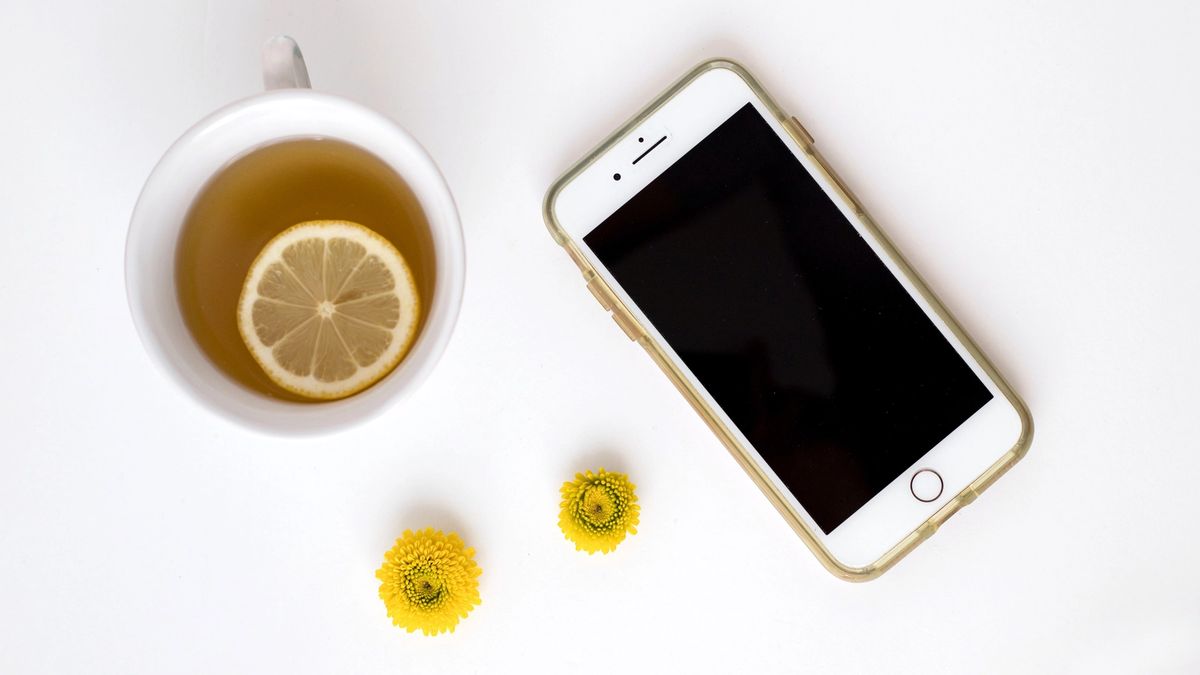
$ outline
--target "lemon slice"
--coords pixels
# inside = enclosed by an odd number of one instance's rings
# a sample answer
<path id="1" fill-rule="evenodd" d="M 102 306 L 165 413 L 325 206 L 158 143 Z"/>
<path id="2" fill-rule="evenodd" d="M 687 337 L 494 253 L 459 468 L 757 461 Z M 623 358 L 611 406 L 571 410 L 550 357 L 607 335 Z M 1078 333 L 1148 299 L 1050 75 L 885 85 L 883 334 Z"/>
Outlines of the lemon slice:
<path id="1" fill-rule="evenodd" d="M 346 397 L 365 389 L 389 373 L 408 351 L 414 339 L 419 315 L 419 303 L 412 274 L 400 252 L 390 242 L 368 228 L 350 221 L 306 221 L 287 229 L 268 242 L 249 269 L 240 297 L 237 320 L 244 343 L 269 377 L 285 390 L 311 398 L 328 400 Z"/>

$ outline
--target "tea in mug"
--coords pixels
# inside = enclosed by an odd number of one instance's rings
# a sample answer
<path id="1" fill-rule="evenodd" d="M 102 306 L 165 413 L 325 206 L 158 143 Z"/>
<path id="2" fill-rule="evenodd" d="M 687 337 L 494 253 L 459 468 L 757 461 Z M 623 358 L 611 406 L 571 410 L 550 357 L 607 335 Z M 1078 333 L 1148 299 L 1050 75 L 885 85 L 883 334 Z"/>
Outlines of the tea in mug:
<path id="1" fill-rule="evenodd" d="M 242 385 L 272 397 L 296 401 L 321 401 L 352 395 L 387 375 L 402 358 L 419 333 L 434 290 L 435 262 L 429 224 L 412 190 L 388 164 L 362 148 L 336 140 L 307 138 L 282 141 L 255 149 L 226 165 L 200 190 L 186 216 L 176 249 L 175 282 L 183 320 L 201 349 L 216 366 Z"/>

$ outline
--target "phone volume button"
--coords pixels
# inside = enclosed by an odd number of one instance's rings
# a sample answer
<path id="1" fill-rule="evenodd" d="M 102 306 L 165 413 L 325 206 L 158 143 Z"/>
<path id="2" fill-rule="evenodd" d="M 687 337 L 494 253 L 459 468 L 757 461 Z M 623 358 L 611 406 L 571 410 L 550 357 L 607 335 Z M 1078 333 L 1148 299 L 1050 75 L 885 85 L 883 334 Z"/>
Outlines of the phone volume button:
<path id="1" fill-rule="evenodd" d="M 637 341 L 641 335 L 640 328 L 619 308 L 613 312 L 612 317 L 614 321 L 622 330 L 630 340 Z"/>
<path id="2" fill-rule="evenodd" d="M 594 276 L 586 285 L 588 290 L 599 303 L 606 312 L 612 309 L 612 305 L 607 296 L 606 292 L 600 286 L 603 282 L 597 277 Z"/>

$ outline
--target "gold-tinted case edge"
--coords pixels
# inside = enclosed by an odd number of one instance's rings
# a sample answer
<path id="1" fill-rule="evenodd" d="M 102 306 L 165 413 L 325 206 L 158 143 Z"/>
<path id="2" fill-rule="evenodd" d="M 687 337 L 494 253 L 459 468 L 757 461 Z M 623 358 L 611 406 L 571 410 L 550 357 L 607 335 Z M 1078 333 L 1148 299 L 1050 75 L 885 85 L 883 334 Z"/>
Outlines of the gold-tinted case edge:
<path id="1" fill-rule="evenodd" d="M 879 577 L 931 535 L 956 512 L 973 501 L 1026 454 L 1032 440 L 1033 422 L 1027 407 L 953 316 L 929 288 L 815 148 L 811 137 L 798 121 L 784 112 L 746 69 L 731 60 L 718 58 L 703 62 L 677 81 L 646 107 L 619 128 L 553 183 L 546 196 L 543 209 L 545 222 L 554 240 L 565 249 L 582 273 L 588 288 L 630 338 L 642 346 L 698 413 L 823 565 L 834 575 L 847 581 L 866 581 Z M 557 221 L 554 210 L 555 199 L 562 188 L 635 127 L 639 125 L 699 75 L 716 68 L 731 70 L 742 78 L 790 134 L 803 151 L 809 155 L 855 209 L 859 217 L 910 281 L 996 384 L 1021 417 L 1021 432 L 1014 446 L 950 501 L 873 563 L 860 567 L 849 566 L 836 559 L 797 514 L 688 380 L 605 283 Z"/>

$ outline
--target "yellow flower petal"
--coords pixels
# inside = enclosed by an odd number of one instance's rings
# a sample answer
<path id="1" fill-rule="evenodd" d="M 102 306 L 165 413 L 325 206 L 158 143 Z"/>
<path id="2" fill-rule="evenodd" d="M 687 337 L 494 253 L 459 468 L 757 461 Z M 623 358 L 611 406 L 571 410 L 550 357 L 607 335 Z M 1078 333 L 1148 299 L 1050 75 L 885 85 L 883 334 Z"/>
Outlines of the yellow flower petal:
<path id="1" fill-rule="evenodd" d="M 407 529 L 391 549 L 385 553 L 383 566 L 375 573 L 380 582 L 379 593 L 394 624 L 411 632 L 420 629 L 427 635 L 435 635 L 445 631 L 453 632 L 460 619 L 466 618 L 471 610 L 480 603 L 477 579 L 483 571 L 475 564 L 473 548 L 465 548 L 461 539 L 454 532 L 447 535 L 439 530 L 428 528 L 415 533 Z"/>
<path id="2" fill-rule="evenodd" d="M 601 467 L 597 473 L 576 474 L 575 481 L 564 483 L 561 490 L 563 500 L 560 506 L 559 525 L 567 539 L 575 543 L 577 550 L 584 550 L 591 554 L 596 552 L 609 553 L 629 534 L 636 534 L 640 510 L 635 492 L 636 486 L 629 482 L 626 474 L 607 472 Z"/>

